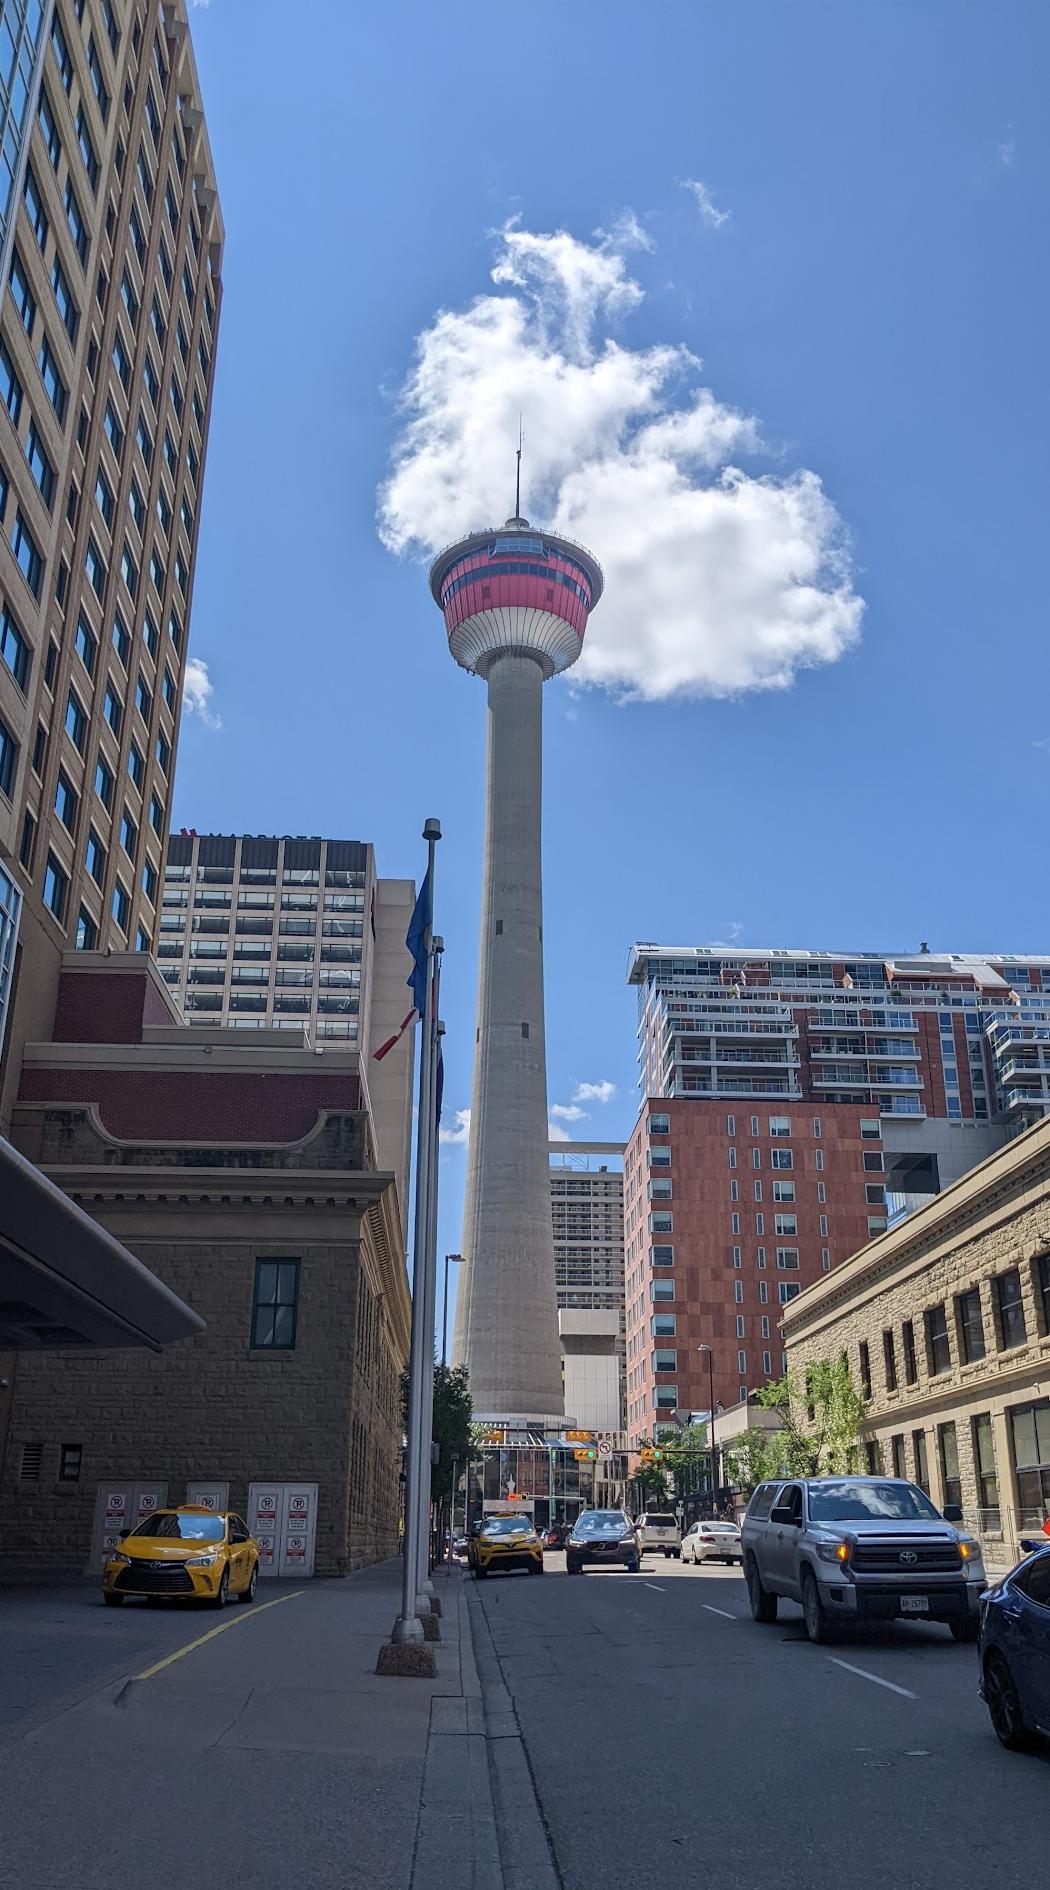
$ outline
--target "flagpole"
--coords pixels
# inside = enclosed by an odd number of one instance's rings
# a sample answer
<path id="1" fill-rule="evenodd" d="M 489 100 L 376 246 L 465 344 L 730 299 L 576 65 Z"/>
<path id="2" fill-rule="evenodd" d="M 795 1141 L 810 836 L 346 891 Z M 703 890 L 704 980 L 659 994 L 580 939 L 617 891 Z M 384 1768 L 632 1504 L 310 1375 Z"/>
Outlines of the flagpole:
<path id="1" fill-rule="evenodd" d="M 423 1464 L 423 1513 L 419 1519 L 419 1609 L 434 1612 L 434 1590 L 431 1585 L 431 1445 L 434 1427 L 434 1320 L 438 1298 L 438 1065 L 444 1026 L 437 1015 L 442 985 L 442 958 L 444 939 L 436 936 L 434 947 L 434 1039 L 431 1054 L 431 1110 L 429 1114 L 429 1132 L 431 1139 L 427 1194 L 427 1307 L 424 1312 L 432 1348 L 423 1377 L 423 1407 L 421 1411 L 421 1440 L 419 1458 Z"/>
<path id="2" fill-rule="evenodd" d="M 431 1073 L 435 1043 L 434 1014 L 432 916 L 436 844 L 441 836 L 440 822 L 428 818 L 422 832 L 428 846 L 429 917 L 427 925 L 425 1003 L 420 1038 L 413 1249 L 413 1278 L 408 1411 L 406 1430 L 406 1477 L 401 1610 L 391 1633 L 393 1645 L 420 1644 L 425 1640 L 418 1599 L 419 1538 L 422 1510 L 421 1416 L 427 1359 L 433 1355 L 433 1333 L 428 1343 L 426 1328 L 427 1219 L 429 1192 Z M 425 1473 L 429 1481 L 429 1448 Z"/>

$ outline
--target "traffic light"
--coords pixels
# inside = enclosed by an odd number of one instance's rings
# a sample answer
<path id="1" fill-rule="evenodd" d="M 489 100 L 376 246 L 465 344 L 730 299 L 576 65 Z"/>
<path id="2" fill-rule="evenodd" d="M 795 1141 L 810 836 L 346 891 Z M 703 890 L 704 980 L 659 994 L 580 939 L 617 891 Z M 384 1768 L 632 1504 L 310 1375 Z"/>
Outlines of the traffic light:
<path id="1" fill-rule="evenodd" d="M 592 1446 L 587 1448 L 580 1448 L 573 1451 L 574 1459 L 578 1462 L 597 1460 L 597 1448 Z"/>
<path id="2" fill-rule="evenodd" d="M 659 1447 L 644 1446 L 639 1449 L 640 1460 L 644 1463 L 659 1462 L 662 1458 L 663 1452 Z"/>

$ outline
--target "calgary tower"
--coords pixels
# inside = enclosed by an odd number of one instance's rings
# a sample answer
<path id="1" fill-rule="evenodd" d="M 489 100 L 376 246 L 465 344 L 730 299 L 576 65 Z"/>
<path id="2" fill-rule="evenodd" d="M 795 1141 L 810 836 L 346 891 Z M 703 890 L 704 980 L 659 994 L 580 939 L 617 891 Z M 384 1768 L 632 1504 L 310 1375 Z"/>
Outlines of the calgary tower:
<path id="1" fill-rule="evenodd" d="M 520 514 L 520 448 L 517 513 L 501 529 L 475 532 L 439 554 L 430 571 L 431 592 L 443 612 L 451 653 L 460 666 L 486 680 L 488 695 L 486 817 L 477 1016 L 461 1268 L 452 1361 L 468 1366 L 475 1413 L 479 1418 L 533 1423 L 560 1420 L 564 1412 L 556 1299 L 549 1180 L 544 1008 L 541 856 L 542 684 L 578 660 L 589 614 L 601 596 L 604 578 L 596 559 L 569 539 L 534 529 Z"/>

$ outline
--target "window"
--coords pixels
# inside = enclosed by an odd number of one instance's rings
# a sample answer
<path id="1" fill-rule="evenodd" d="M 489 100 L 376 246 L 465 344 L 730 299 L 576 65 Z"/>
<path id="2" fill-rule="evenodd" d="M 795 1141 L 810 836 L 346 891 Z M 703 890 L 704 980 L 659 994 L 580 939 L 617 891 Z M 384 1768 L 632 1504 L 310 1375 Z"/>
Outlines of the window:
<path id="1" fill-rule="evenodd" d="M 128 773 L 134 785 L 141 791 L 144 779 L 145 764 L 142 754 L 134 740 L 129 745 L 127 761 Z"/>
<path id="2" fill-rule="evenodd" d="M 883 1168 L 883 1155 L 878 1152 L 864 1151 L 862 1157 L 863 1169 L 867 1172 L 881 1172 Z"/>
<path id="3" fill-rule="evenodd" d="M 736 1320 L 736 1335 L 742 1339 L 745 1335 L 746 1326 L 745 1315 L 739 1314 Z"/>
<path id="4" fill-rule="evenodd" d="M 137 680 L 135 696 L 136 705 L 144 721 L 148 725 L 152 711 L 152 693 L 141 672 Z"/>
<path id="5" fill-rule="evenodd" d="M 67 181 L 65 193 L 65 204 L 67 223 L 82 267 L 86 266 L 89 247 L 89 234 L 76 195 L 71 176 Z"/>
<path id="6" fill-rule="evenodd" d="M 649 1135 L 668 1135 L 670 1131 L 670 1119 L 668 1115 L 654 1114 L 649 1116 L 647 1128 Z"/>
<path id="7" fill-rule="evenodd" d="M 121 701 L 112 683 L 108 683 L 104 700 L 104 715 L 114 733 L 119 736 L 123 712 Z"/>
<path id="8" fill-rule="evenodd" d="M 162 836 L 164 823 L 164 808 L 156 794 L 152 794 L 150 799 L 149 814 L 150 823 L 156 833 Z"/>
<path id="9" fill-rule="evenodd" d="M 130 596 L 134 598 L 137 589 L 138 575 L 137 566 L 129 543 L 125 539 L 121 561 L 121 575 Z"/>
<path id="10" fill-rule="evenodd" d="M 743 1282 L 739 1280 L 734 1282 L 734 1299 L 736 1304 L 742 1304 L 744 1296 Z"/>
<path id="11" fill-rule="evenodd" d="M 812 1119 L 812 1131 L 814 1138 L 819 1139 L 822 1133 L 821 1118 L 816 1117 Z"/>
<path id="12" fill-rule="evenodd" d="M 173 605 L 169 617 L 169 636 L 177 652 L 181 650 L 183 635 L 183 627 L 177 611 Z M 669 1156 L 670 1150 L 662 1150 L 657 1153 Z M 177 560 L 177 569 L 179 564 L 182 560 Z"/>
<path id="13" fill-rule="evenodd" d="M 798 1231 L 797 1222 L 797 1216 L 793 1214 L 778 1214 L 774 1217 L 775 1223 L 775 1233 L 779 1236 L 796 1236 Z M 755 1231 L 764 1231 L 759 1229 Z"/>
<path id="14" fill-rule="evenodd" d="M 166 335 L 166 326 L 157 297 L 154 295 L 151 302 L 151 325 L 162 351 L 164 347 Z"/>
<path id="15" fill-rule="evenodd" d="M 67 96 L 71 90 L 74 68 L 59 16 L 57 7 L 52 17 L 51 36 L 51 43 L 58 70 Z"/>
<path id="16" fill-rule="evenodd" d="M 652 1368 L 654 1372 L 676 1372 L 678 1362 L 677 1351 L 673 1349 L 655 1349 L 652 1356 Z"/>
<path id="17" fill-rule="evenodd" d="M 108 481 L 100 465 L 96 475 L 95 492 L 95 502 L 108 528 L 112 526 L 114 506 L 113 494 Z"/>
<path id="18" fill-rule="evenodd" d="M 859 1345 L 859 1379 L 862 1395 L 867 1399 L 871 1397 L 871 1379 L 870 1354 L 867 1342 L 861 1341 Z"/>
<path id="19" fill-rule="evenodd" d="M 789 1137 L 791 1133 L 791 1122 L 789 1117 L 769 1117 L 769 1133 L 771 1137 Z"/>
<path id="20" fill-rule="evenodd" d="M 794 1247 L 776 1247 L 776 1264 L 778 1269 L 785 1270 L 798 1270 L 800 1265 L 799 1249 Z"/>
<path id="21" fill-rule="evenodd" d="M 669 1211 L 652 1211 L 649 1216 L 649 1228 L 652 1233 L 669 1233 L 673 1231 L 673 1214 Z"/>
<path id="22" fill-rule="evenodd" d="M 130 901 L 129 896 L 119 878 L 115 884 L 112 897 L 111 908 L 113 918 L 122 932 L 127 932 L 130 909 Z"/>
<path id="23" fill-rule="evenodd" d="M 158 763 L 162 770 L 167 774 L 170 758 L 170 746 L 163 733 L 158 733 L 156 744 L 156 754 Z"/>
<path id="24" fill-rule="evenodd" d="M 133 475 L 129 487 L 129 506 L 134 521 L 138 529 L 142 530 L 146 510 L 145 503 L 137 481 Z"/>
<path id="25" fill-rule="evenodd" d="M 120 844 L 129 857 L 134 857 L 137 841 L 137 829 L 136 824 L 127 808 L 125 808 L 120 827 Z"/>
<path id="26" fill-rule="evenodd" d="M 959 1464 L 956 1428 L 954 1421 L 937 1426 L 937 1433 L 943 1485 L 943 1497 L 945 1505 L 961 1505 L 962 1488 Z"/>
<path id="27" fill-rule="evenodd" d="M 95 791 L 103 805 L 107 810 L 111 808 L 114 776 L 104 760 L 101 756 L 97 759 L 94 780 Z"/>
<path id="28" fill-rule="evenodd" d="M 991 1416 L 987 1412 L 972 1419 L 973 1452 L 980 1509 L 984 1512 L 982 1526 L 996 1530 L 1000 1525 L 998 1487 Z"/>
<path id="29" fill-rule="evenodd" d="M 956 1302 L 957 1328 L 962 1359 L 966 1362 L 974 1362 L 985 1358 L 986 1350 L 980 1289 L 974 1288 L 958 1296 Z"/>
<path id="30" fill-rule="evenodd" d="M 110 102 L 110 97 L 104 81 L 101 65 L 93 35 L 89 35 L 87 59 L 89 72 L 103 122 L 107 121 Z"/>
<path id="31" fill-rule="evenodd" d="M 22 386 L 6 343 L 0 340 L 0 391 L 13 423 L 17 428 L 20 417 L 23 392 Z"/>
<path id="32" fill-rule="evenodd" d="M 652 1301 L 672 1301 L 675 1297 L 675 1285 L 672 1279 L 653 1279 L 650 1283 L 650 1296 Z"/>
<path id="33" fill-rule="evenodd" d="M 12 261 L 9 280 L 13 299 L 26 333 L 32 335 L 36 311 L 36 303 L 30 286 L 27 272 L 16 248 Z"/>
<path id="34" fill-rule="evenodd" d="M 770 1151 L 770 1159 L 771 1167 L 775 1170 L 791 1170 L 793 1166 L 793 1152 L 789 1149 L 781 1149 L 775 1148 Z"/>
<path id="35" fill-rule="evenodd" d="M 81 906 L 78 916 L 75 938 L 75 949 L 79 951 L 91 951 L 96 948 L 98 939 L 98 925 L 85 907 Z"/>
<path id="36" fill-rule="evenodd" d="M 11 546 L 20 569 L 34 597 L 39 598 L 42 584 L 43 562 L 35 540 L 19 508 L 11 536 Z"/>
<path id="37" fill-rule="evenodd" d="M 924 1322 L 928 1371 L 932 1377 L 950 1369 L 951 1355 L 945 1307 L 943 1303 L 924 1312 Z"/>
<path id="38" fill-rule="evenodd" d="M 112 353 L 113 364 L 123 387 L 127 390 L 130 384 L 131 368 L 131 362 L 119 331 L 115 334 Z"/>
<path id="39" fill-rule="evenodd" d="M 162 237 L 158 249 L 158 257 L 162 275 L 166 288 L 170 291 L 173 278 L 173 272 L 166 245 Z"/>
<path id="40" fill-rule="evenodd" d="M 1022 1296 L 1020 1269 L 1014 1268 L 998 1276 L 995 1281 L 995 1295 L 999 1332 L 1000 1349 L 1008 1349 L 1025 1343 L 1028 1338 Z"/>
<path id="41" fill-rule="evenodd" d="M 1050 1334 L 1050 1253 L 1038 1256 L 1033 1265 L 1033 1284 L 1037 1308 L 1039 1329 L 1042 1335 Z"/>
<path id="42" fill-rule="evenodd" d="M 166 572 L 164 564 L 158 550 L 154 547 L 150 560 L 150 573 L 154 584 L 159 594 L 163 594 L 166 581 Z"/>
<path id="43" fill-rule="evenodd" d="M 250 1342 L 253 1348 L 293 1349 L 295 1344 L 300 1265 L 298 1259 L 256 1259 Z"/>
<path id="44" fill-rule="evenodd" d="M 764 1280 L 759 1281 L 759 1300 L 762 1305 L 768 1303 L 768 1283 Z"/>
<path id="45" fill-rule="evenodd" d="M 775 1203 L 794 1203 L 796 1196 L 795 1186 L 794 1182 L 775 1181 L 772 1184 L 772 1197 Z M 756 1188 L 760 1188 L 762 1184 L 756 1184 Z M 759 1193 L 756 1198 L 761 1198 Z"/>
<path id="46" fill-rule="evenodd" d="M 115 15 L 112 0 L 103 0 L 101 11 L 112 51 L 115 55 L 118 49 L 120 36 L 119 27 Z"/>
<path id="47" fill-rule="evenodd" d="M 83 105 L 78 108 L 76 123 L 77 141 L 86 172 L 93 192 L 97 190 L 99 166 Z"/>
<path id="48" fill-rule="evenodd" d="M 153 450 L 153 439 L 144 416 L 140 411 L 139 419 L 136 430 L 136 439 L 147 468 L 151 465 Z"/>
<path id="49" fill-rule="evenodd" d="M 819 1217 L 819 1233 L 822 1238 L 827 1238 L 829 1231 L 829 1223 L 827 1215 L 821 1214 Z"/>
<path id="50" fill-rule="evenodd" d="M 45 872 L 43 888 L 43 902 L 57 920 L 61 921 L 64 915 L 68 890 L 68 877 L 53 854 L 49 853 Z"/>
<path id="51" fill-rule="evenodd" d="M 142 886 L 144 894 L 150 902 L 155 904 L 158 880 L 157 871 L 151 860 L 147 857 L 144 862 L 142 873 Z"/>
<path id="52" fill-rule="evenodd" d="M 164 701 L 173 714 L 176 708 L 177 692 L 176 684 L 170 670 L 165 669 L 163 685 Z M 309 929 L 313 929 L 312 924 Z"/>
<path id="53" fill-rule="evenodd" d="M 144 383 L 154 409 L 157 409 L 160 389 L 158 379 L 151 358 L 148 353 L 144 358 L 143 373 Z"/>
<path id="54" fill-rule="evenodd" d="M 902 1345 L 904 1358 L 905 1376 L 906 1385 L 914 1385 L 918 1380 L 915 1343 L 914 1326 L 913 1321 L 909 1320 L 904 1322 L 902 1329 Z"/>
<path id="55" fill-rule="evenodd" d="M 726 1130 L 727 1134 L 731 1139 L 735 1137 L 736 1132 L 735 1117 L 731 1115 L 726 1118 Z"/>
<path id="56" fill-rule="evenodd" d="M 89 537 L 85 558 L 85 571 L 94 591 L 101 601 L 104 595 L 107 575 L 105 563 L 98 546 L 93 537 Z"/>
<path id="57" fill-rule="evenodd" d="M 731 1146 L 728 1151 L 728 1165 L 731 1170 L 735 1170 L 737 1166 L 737 1152 L 735 1148 Z"/>
<path id="58" fill-rule="evenodd" d="M 18 745 L 3 719 L 0 716 L 0 790 L 10 799 L 13 789 L 15 765 L 18 751 Z"/>
<path id="59" fill-rule="evenodd" d="M 860 1124 L 860 1131 L 862 1139 L 869 1140 L 876 1140 L 881 1139 L 881 1123 L 877 1120 L 862 1120 Z"/>
<path id="60" fill-rule="evenodd" d="M 31 872 L 36 833 L 36 820 L 31 811 L 27 808 L 24 815 L 22 831 L 19 849 L 19 862 L 27 871 Z"/>
<path id="61" fill-rule="evenodd" d="M 66 731 L 77 750 L 82 753 L 86 735 L 87 722 L 86 713 L 75 694 L 71 689 L 68 699 L 65 721 Z"/>
<path id="62" fill-rule="evenodd" d="M 106 864 L 106 849 L 95 829 L 91 826 L 85 851 L 85 861 L 89 875 L 101 886 L 104 880 Z"/>
<path id="63" fill-rule="evenodd" d="M 29 222 L 41 250 L 45 250 L 49 228 L 49 224 L 40 193 L 31 166 L 26 172 L 23 194 L 24 202 Z"/>
<path id="64" fill-rule="evenodd" d="M 905 1440 L 903 1434 L 896 1434 L 891 1437 L 891 1449 L 892 1471 L 893 1476 L 905 1480 L 907 1476 L 907 1470 L 905 1450 Z"/>
<path id="65" fill-rule="evenodd" d="M 76 635 L 76 649 L 89 675 L 93 673 L 97 651 L 97 641 L 86 619 L 81 615 L 79 619 Z"/>
<path id="66" fill-rule="evenodd" d="M 170 504 L 162 487 L 158 487 L 156 506 L 157 516 L 165 535 L 170 534 L 171 521 L 172 517 Z"/>
<path id="67" fill-rule="evenodd" d="M 885 1190 L 881 1184 L 867 1184 L 865 1188 L 866 1201 L 868 1205 L 885 1206 Z"/>
<path id="68" fill-rule="evenodd" d="M 894 1335 L 892 1329 L 885 1329 L 882 1335 L 886 1387 L 888 1392 L 895 1392 L 898 1387 L 898 1379 Z"/>
<path id="69" fill-rule="evenodd" d="M 800 1285 L 796 1283 L 780 1282 L 778 1286 L 778 1296 L 780 1304 L 786 1304 L 800 1293 L 801 1289 Z"/>
<path id="70" fill-rule="evenodd" d="M 112 645 L 123 667 L 127 670 L 129 664 L 130 650 L 130 637 L 118 610 L 114 615 L 114 620 L 112 630 Z"/>
<path id="71" fill-rule="evenodd" d="M 111 402 L 107 401 L 104 419 L 104 430 L 115 455 L 119 460 L 123 444 L 123 431 Z"/>
<path id="72" fill-rule="evenodd" d="M 151 936 L 144 926 L 140 924 L 136 933 L 135 948 L 136 952 L 148 953 L 151 948 Z"/>
<path id="73" fill-rule="evenodd" d="M 30 655 L 29 646 L 19 629 L 6 604 L 0 614 L 0 656 L 19 688 L 25 693 L 29 671 Z"/>
<path id="74" fill-rule="evenodd" d="M 156 659 L 159 643 L 159 635 L 156 624 L 148 605 L 144 612 L 142 629 L 143 639 L 152 658 Z"/>
<path id="75" fill-rule="evenodd" d="M 47 153 L 53 169 L 57 171 L 62 148 L 56 120 L 45 86 L 41 85 L 38 106 L 38 121 Z"/>

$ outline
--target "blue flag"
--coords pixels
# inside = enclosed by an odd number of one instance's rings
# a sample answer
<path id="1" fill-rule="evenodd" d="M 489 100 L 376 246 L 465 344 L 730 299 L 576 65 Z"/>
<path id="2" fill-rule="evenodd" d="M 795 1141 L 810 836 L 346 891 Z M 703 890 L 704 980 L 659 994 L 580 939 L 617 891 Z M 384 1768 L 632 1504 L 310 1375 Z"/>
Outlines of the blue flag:
<path id="1" fill-rule="evenodd" d="M 413 958 L 413 970 L 406 982 L 411 987 L 415 1008 L 422 1020 L 425 1012 L 429 938 L 432 925 L 430 874 L 428 869 L 419 891 L 406 939 L 406 945 Z"/>

